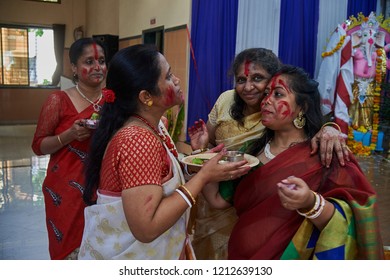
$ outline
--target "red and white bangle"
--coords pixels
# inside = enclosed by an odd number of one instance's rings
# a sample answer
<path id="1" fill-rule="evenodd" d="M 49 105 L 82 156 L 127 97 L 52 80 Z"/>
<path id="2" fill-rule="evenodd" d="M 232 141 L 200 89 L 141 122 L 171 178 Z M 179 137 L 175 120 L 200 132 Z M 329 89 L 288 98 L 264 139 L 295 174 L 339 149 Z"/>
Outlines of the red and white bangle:
<path id="1" fill-rule="evenodd" d="M 192 208 L 192 204 L 191 203 L 184 193 L 178 189 L 174 190 L 183 198 L 190 208 Z"/>
<path id="2" fill-rule="evenodd" d="M 326 200 L 323 197 L 323 196 L 317 193 L 312 191 L 315 196 L 315 203 L 312 209 L 304 213 L 300 211 L 297 208 L 297 213 L 309 219 L 314 219 L 320 216 L 324 209 L 325 204 Z"/>

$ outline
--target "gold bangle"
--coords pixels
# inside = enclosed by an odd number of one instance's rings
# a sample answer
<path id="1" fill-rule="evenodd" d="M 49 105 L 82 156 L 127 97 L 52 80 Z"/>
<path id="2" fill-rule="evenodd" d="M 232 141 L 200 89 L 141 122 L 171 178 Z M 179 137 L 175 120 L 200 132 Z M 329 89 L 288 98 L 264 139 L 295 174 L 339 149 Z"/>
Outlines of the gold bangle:
<path id="1" fill-rule="evenodd" d="M 326 126 L 332 126 L 336 127 L 339 131 L 341 134 L 342 132 L 340 127 L 337 123 L 333 122 L 326 122 L 326 123 L 322 125 L 321 129 L 325 127 Z"/>
<path id="2" fill-rule="evenodd" d="M 178 189 L 182 191 L 189 196 L 194 206 L 196 203 L 196 201 L 192 194 L 184 185 L 180 185 Z"/>
<path id="3" fill-rule="evenodd" d="M 62 148 L 64 145 L 62 141 L 61 140 L 60 136 L 58 134 L 57 137 L 58 141 L 61 145 Z"/>
<path id="4" fill-rule="evenodd" d="M 321 200 L 321 196 L 317 193 L 313 191 L 310 191 L 313 193 L 315 200 L 313 207 L 308 211 L 304 212 L 302 212 L 297 209 L 297 211 L 300 215 L 304 216 L 308 216 L 312 215 L 318 211 L 320 204 Z"/>

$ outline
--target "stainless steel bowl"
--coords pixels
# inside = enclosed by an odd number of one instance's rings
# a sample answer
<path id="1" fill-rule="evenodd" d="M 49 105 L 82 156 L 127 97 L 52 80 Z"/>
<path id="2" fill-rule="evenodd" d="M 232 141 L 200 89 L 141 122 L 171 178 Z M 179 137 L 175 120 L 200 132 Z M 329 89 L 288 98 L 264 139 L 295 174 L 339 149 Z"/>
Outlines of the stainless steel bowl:
<path id="1" fill-rule="evenodd" d="M 236 162 L 244 160 L 244 153 L 240 151 L 228 151 L 226 155 L 223 158 L 223 160 L 230 162 Z"/>

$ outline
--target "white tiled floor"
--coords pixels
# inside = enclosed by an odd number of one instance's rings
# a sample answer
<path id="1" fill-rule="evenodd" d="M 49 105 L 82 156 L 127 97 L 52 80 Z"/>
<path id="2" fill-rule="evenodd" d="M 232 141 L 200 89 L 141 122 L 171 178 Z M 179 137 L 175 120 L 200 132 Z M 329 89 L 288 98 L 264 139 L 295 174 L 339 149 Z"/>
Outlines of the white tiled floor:
<path id="1" fill-rule="evenodd" d="M 38 157 L 33 154 L 30 147 L 33 134 L 36 126 L 30 125 L 24 126 L 0 126 L 0 252 L 0 259 L 7 260 L 45 260 L 49 259 L 46 230 L 44 218 L 44 207 L 40 181 L 44 178 L 48 156 Z M 384 245 L 390 246 L 390 162 L 381 155 L 358 159 L 364 172 L 378 193 L 379 217 Z"/>

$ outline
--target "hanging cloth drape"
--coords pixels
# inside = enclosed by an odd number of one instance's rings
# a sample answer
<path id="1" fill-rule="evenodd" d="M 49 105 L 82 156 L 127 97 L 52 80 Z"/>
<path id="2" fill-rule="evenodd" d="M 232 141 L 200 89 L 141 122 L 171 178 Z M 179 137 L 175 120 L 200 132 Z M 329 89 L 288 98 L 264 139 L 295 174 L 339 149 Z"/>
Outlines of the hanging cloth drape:
<path id="1" fill-rule="evenodd" d="M 236 54 L 245 49 L 257 47 L 263 47 L 271 50 L 278 56 L 279 40 L 280 8 L 280 4 L 281 0 L 240 0 L 238 10 L 237 30 L 236 47 Z M 260 12 L 262 16 L 258 16 Z"/>
<path id="2" fill-rule="evenodd" d="M 214 0 L 212 1 L 192 0 L 191 41 L 193 48 L 193 58 L 191 55 L 190 62 L 189 95 L 187 104 L 188 110 L 187 125 L 192 126 L 197 119 L 201 118 L 207 120 L 208 114 L 217 98 L 222 92 L 232 88 L 233 84 L 232 78 L 228 76 L 227 71 L 230 67 L 235 55 L 236 32 L 237 20 L 238 0 Z M 196 70 L 194 65 L 198 66 Z"/>
<path id="3" fill-rule="evenodd" d="M 319 0 L 306 1 L 304 0 L 281 0 L 281 8 L 279 42 L 279 58 L 285 63 L 301 67 L 304 69 L 313 77 L 314 73 L 314 69 L 317 43 L 317 38 L 319 11 Z"/>
<path id="4" fill-rule="evenodd" d="M 64 53 L 65 35 L 65 25 L 63 24 L 53 24 L 54 42 L 54 49 L 57 65 L 52 77 L 52 85 L 56 86 L 59 84 L 60 80 L 63 70 L 63 57 Z"/>

